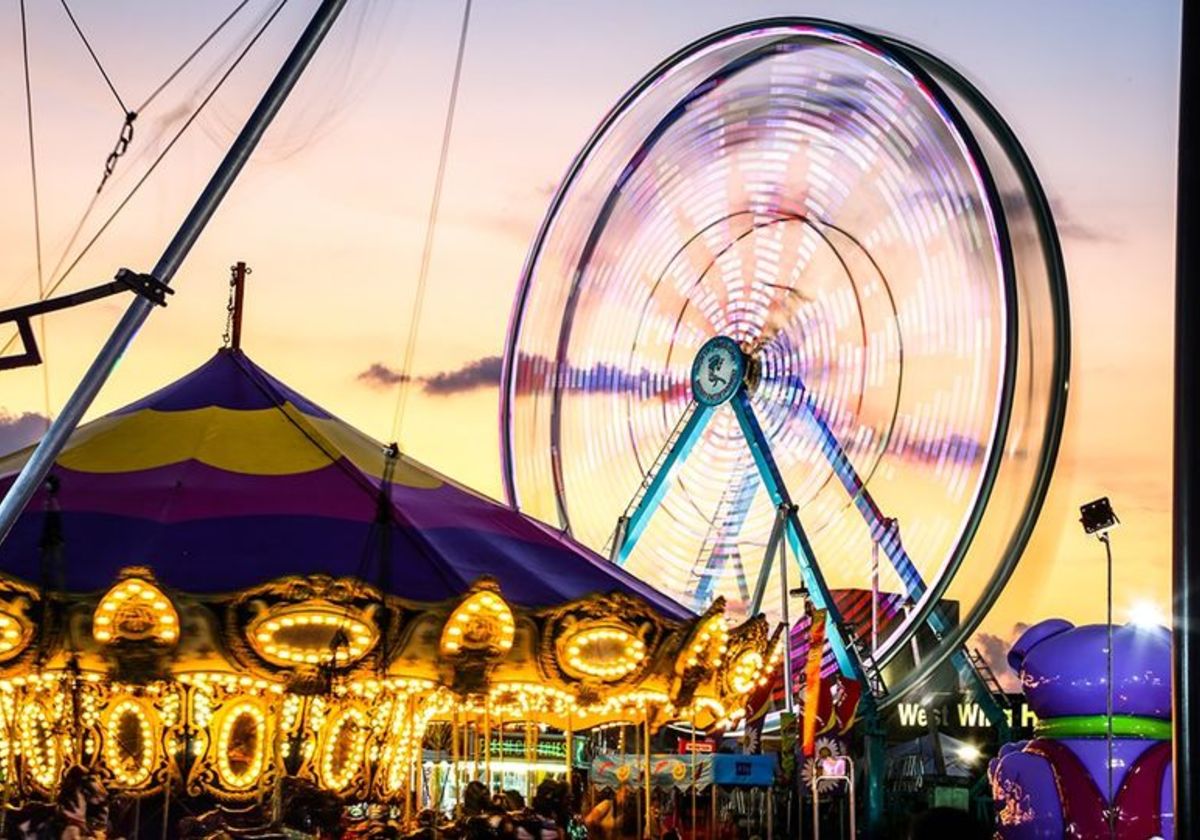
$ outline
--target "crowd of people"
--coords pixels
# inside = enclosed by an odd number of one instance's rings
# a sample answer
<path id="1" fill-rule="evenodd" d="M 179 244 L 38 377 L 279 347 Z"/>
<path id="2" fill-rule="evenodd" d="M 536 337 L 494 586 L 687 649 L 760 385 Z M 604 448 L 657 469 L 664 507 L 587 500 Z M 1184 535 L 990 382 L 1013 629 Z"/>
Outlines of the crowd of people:
<path id="1" fill-rule="evenodd" d="M 453 820 L 436 825 L 437 815 L 429 809 L 418 815 L 418 830 L 398 836 L 413 840 L 438 837 L 448 840 L 489 840 L 496 837 L 505 840 L 584 840 L 589 837 L 588 829 L 573 809 L 571 788 L 566 782 L 548 779 L 540 783 L 531 803 L 527 804 L 524 797 L 514 789 L 491 795 L 483 783 L 475 780 L 467 784 Z"/>

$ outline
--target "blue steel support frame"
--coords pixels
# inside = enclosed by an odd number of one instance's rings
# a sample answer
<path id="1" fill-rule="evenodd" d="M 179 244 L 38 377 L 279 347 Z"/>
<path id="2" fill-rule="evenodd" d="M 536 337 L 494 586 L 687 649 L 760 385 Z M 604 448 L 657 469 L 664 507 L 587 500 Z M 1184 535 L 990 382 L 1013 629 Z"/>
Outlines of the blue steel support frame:
<path id="1" fill-rule="evenodd" d="M 753 456 L 761 478 L 775 506 L 786 511 L 785 535 L 815 608 L 826 611 L 829 630 L 827 637 L 841 672 L 866 687 L 871 685 L 857 656 L 852 653 L 843 634 L 843 620 L 816 561 L 815 556 L 744 386 L 729 401 Z M 904 548 L 897 529 L 885 517 L 854 468 L 846 452 L 817 409 L 807 398 L 802 404 L 805 414 L 815 430 L 821 449 L 869 529 L 872 539 L 882 547 L 914 603 L 923 596 L 928 587 Z M 617 565 L 624 565 L 665 494 L 669 480 L 694 447 L 716 407 L 693 402 L 693 411 L 628 519 L 614 558 Z M 882 731 L 874 697 L 868 689 L 862 696 L 869 759 L 868 788 L 868 826 L 881 825 L 883 803 L 882 780 Z M 998 730 L 1002 740 L 1008 740 L 1009 722 L 961 648 L 952 655 L 952 662 L 972 686 L 978 701 Z M 934 610 L 927 621 L 939 638 L 949 629 L 944 617 Z"/>
<path id="2" fill-rule="evenodd" d="M 755 414 L 745 389 L 738 392 L 730 402 L 743 434 L 751 451 L 768 494 L 777 508 L 782 507 L 787 511 L 785 534 L 792 554 L 795 558 L 814 606 L 826 612 L 830 629 L 828 636 L 832 650 L 841 670 L 846 676 L 860 681 L 863 686 L 869 685 L 858 658 L 852 655 L 842 634 L 843 621 L 818 565 L 810 543 L 797 515 L 797 511 L 771 453 L 769 444 Z"/>
<path id="3" fill-rule="evenodd" d="M 926 593 L 927 586 L 902 544 L 899 529 L 891 526 L 854 468 L 846 452 L 810 399 L 806 397 L 802 402 L 804 412 L 815 431 L 823 452 L 841 483 L 865 521 L 872 537 L 886 554 L 914 604 Z M 964 650 L 960 648 L 951 655 L 951 661 L 962 678 L 968 683 L 989 720 L 996 726 L 1002 742 L 1008 740 L 1011 734 L 1011 725 L 1007 716 L 995 701 L 979 674 L 969 660 Z M 944 616 L 935 610 L 929 613 L 928 624 L 940 640 L 950 629 Z"/>
<path id="4" fill-rule="evenodd" d="M 628 517 L 621 543 L 614 554 L 614 563 L 623 566 L 646 527 L 652 514 L 659 504 L 676 469 L 688 456 L 698 440 L 714 410 L 714 406 L 693 403 L 694 410 L 653 477 L 641 499 Z"/>
<path id="5" fill-rule="evenodd" d="M 753 472 L 746 471 L 732 496 L 733 517 L 723 524 L 733 526 L 726 532 L 735 537 L 740 533 L 759 483 L 758 476 Z M 740 558 L 735 544 L 729 556 L 720 558 L 720 562 L 713 562 L 718 559 L 715 549 L 710 555 L 706 566 L 695 591 L 697 603 L 707 603 L 712 591 L 715 578 L 724 568 L 724 561 L 732 557 L 739 568 L 739 586 L 743 591 L 743 597 L 748 597 L 748 588 Z"/>
<path id="6" fill-rule="evenodd" d="M 788 510 L 786 536 L 815 607 L 826 611 L 831 626 L 828 638 L 840 670 L 848 677 L 869 685 L 858 658 L 851 654 L 842 632 L 842 619 L 825 582 L 781 475 L 770 451 L 769 444 L 756 418 L 746 390 L 742 388 L 737 391 L 730 402 L 768 493 L 776 507 L 783 506 Z M 670 479 L 695 446 L 714 411 L 714 406 L 694 403 L 694 410 L 647 486 L 643 495 L 628 517 L 621 543 L 614 554 L 614 563 L 624 565 L 645 530 L 651 516 L 663 499 Z M 843 453 L 845 464 L 850 463 Z"/>
<path id="7" fill-rule="evenodd" d="M 761 478 L 775 505 L 786 510 L 786 536 L 814 606 L 827 612 L 827 636 L 840 670 L 866 688 L 860 699 L 866 731 L 866 746 L 868 754 L 867 819 L 869 836 L 876 836 L 882 825 L 884 808 L 883 773 L 884 754 L 882 729 L 877 707 L 861 662 L 848 648 L 840 613 L 829 591 L 770 449 L 769 444 L 755 415 L 745 387 L 736 392 L 730 402 L 755 461 Z M 666 491 L 669 480 L 694 447 L 716 407 L 695 403 L 693 412 L 628 518 L 614 555 L 614 562 L 622 566 L 627 560 Z"/>
<path id="8" fill-rule="evenodd" d="M 868 836 L 878 836 L 883 824 L 884 804 L 884 734 L 874 696 L 859 658 L 848 649 L 843 633 L 842 618 L 828 588 L 784 482 L 772 455 L 769 444 L 754 412 L 748 393 L 743 387 L 732 399 L 731 404 L 743 434 L 751 450 L 768 493 L 778 508 L 786 511 L 786 537 L 805 581 L 809 596 L 815 607 L 826 611 L 827 637 L 842 673 L 858 681 L 865 690 L 861 694 L 860 704 L 865 732 L 864 744 L 867 754 L 867 818 Z"/>

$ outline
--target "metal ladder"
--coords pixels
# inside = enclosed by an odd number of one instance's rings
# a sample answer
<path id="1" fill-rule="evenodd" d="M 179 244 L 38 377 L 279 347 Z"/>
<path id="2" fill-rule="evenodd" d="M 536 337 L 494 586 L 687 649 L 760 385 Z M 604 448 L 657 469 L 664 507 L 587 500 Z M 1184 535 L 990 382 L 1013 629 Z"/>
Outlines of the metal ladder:
<path id="1" fill-rule="evenodd" d="M 657 476 L 664 462 L 672 452 L 682 433 L 698 407 L 694 401 L 690 401 L 658 453 L 654 461 L 644 473 L 638 487 L 626 507 L 618 518 L 616 526 L 604 546 L 604 553 L 610 557 L 614 558 L 624 539 L 627 525 L 631 515 L 639 506 L 653 481 Z"/>
<path id="2" fill-rule="evenodd" d="M 750 592 L 736 544 L 729 540 L 739 534 L 754 498 L 759 484 L 757 473 L 748 470 L 735 489 L 733 485 L 726 485 L 693 566 L 690 576 L 691 580 L 687 594 L 694 604 L 706 607 L 712 598 L 712 593 L 716 580 L 722 576 L 730 559 L 738 567 L 738 585 L 741 597 L 744 601 L 749 602 Z M 704 562 L 704 569 L 698 568 Z"/>
<path id="3" fill-rule="evenodd" d="M 978 674 L 982 683 L 1001 707 L 1008 710 L 1012 710 L 1012 705 L 1007 693 L 1000 684 L 993 670 L 978 649 L 967 649 L 968 660 Z"/>

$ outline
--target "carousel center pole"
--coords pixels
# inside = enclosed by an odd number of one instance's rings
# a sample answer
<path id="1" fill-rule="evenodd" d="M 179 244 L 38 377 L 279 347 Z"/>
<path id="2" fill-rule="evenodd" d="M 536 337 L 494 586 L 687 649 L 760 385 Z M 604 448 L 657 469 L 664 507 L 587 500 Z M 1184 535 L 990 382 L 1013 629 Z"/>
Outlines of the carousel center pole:
<path id="1" fill-rule="evenodd" d="M 167 286 L 210 220 L 345 5 L 346 0 L 322 0 L 312 18 L 198 199 L 153 269 L 154 279 Z M 0 505 L 0 544 L 6 538 L 29 501 L 45 479 L 68 439 L 149 315 L 154 304 L 146 297 L 137 295 L 124 315 L 24 466 Z"/>

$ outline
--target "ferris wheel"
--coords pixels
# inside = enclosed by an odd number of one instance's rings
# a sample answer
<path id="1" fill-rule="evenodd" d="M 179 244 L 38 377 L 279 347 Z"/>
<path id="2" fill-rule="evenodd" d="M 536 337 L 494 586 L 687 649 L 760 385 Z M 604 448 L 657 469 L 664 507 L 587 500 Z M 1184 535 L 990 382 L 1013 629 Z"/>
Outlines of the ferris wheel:
<path id="1" fill-rule="evenodd" d="M 560 527 L 690 607 L 702 609 L 719 595 L 736 611 L 778 613 L 782 601 L 767 545 L 781 531 L 816 606 L 832 608 L 836 590 L 889 592 L 903 609 L 870 644 L 873 663 L 886 663 L 925 625 L 939 644 L 895 689 L 896 696 L 961 647 L 1006 583 L 1039 512 L 1056 452 L 1065 406 L 1069 346 L 1064 272 L 1050 209 L 1028 159 L 1003 120 L 972 86 L 940 60 L 905 44 L 825 21 L 775 18 L 719 31 L 679 51 L 636 84 L 609 113 L 571 165 L 529 253 L 513 314 L 502 384 L 502 433 L 506 487 L 511 503 Z M 848 632 L 835 611 L 830 643 L 844 668 L 851 670 Z"/>

